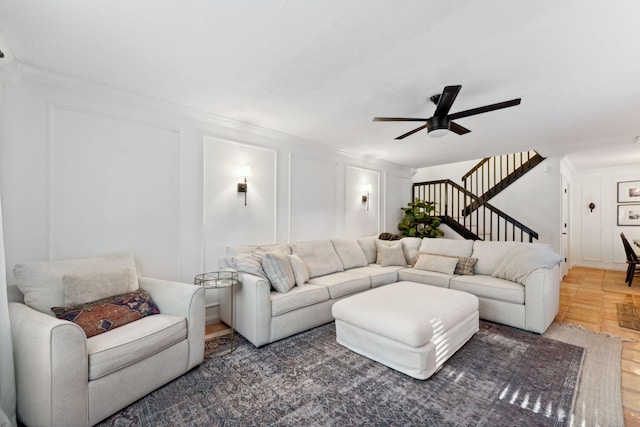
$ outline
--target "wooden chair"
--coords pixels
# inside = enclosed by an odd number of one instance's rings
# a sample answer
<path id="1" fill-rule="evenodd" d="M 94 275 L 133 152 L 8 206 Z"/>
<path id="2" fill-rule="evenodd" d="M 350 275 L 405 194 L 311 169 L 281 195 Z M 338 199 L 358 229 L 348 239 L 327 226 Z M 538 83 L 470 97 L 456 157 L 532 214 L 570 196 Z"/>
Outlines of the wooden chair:
<path id="1" fill-rule="evenodd" d="M 631 286 L 634 276 L 640 276 L 640 263 L 638 257 L 630 243 L 625 236 L 623 232 L 619 234 L 622 239 L 625 250 L 628 265 L 625 283 L 628 283 L 628 286 Z"/>

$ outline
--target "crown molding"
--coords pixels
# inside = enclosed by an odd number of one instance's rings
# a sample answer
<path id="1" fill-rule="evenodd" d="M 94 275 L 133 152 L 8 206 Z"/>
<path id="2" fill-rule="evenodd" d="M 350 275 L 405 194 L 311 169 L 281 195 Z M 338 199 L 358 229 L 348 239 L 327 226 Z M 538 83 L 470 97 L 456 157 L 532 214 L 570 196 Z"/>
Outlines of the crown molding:
<path id="1" fill-rule="evenodd" d="M 0 82 L 4 88 L 5 87 L 14 84 L 19 81 L 22 77 L 22 73 L 20 65 L 17 61 L 13 60 L 4 65 L 0 67 Z"/>
<path id="2" fill-rule="evenodd" d="M 139 93 L 81 78 L 77 76 L 46 70 L 31 64 L 20 63 L 18 67 L 20 71 L 18 81 L 22 78 L 35 81 L 59 87 L 117 98 L 138 107 L 166 114 L 173 114 L 196 120 L 207 124 L 285 143 L 312 151 L 328 152 L 349 158 L 357 160 L 367 166 L 383 167 L 389 169 L 411 173 L 408 166 L 338 148 L 334 146 L 317 141 L 239 121 L 168 100 Z"/>

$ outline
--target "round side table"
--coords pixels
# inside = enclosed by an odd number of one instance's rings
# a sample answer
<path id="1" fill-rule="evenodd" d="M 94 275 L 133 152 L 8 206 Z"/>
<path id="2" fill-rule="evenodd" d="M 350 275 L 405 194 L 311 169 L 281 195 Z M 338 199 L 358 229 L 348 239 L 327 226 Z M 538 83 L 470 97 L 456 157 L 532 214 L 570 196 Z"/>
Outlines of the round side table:
<path id="1" fill-rule="evenodd" d="M 216 353 L 210 357 L 221 357 L 232 353 L 237 347 L 237 343 L 235 339 L 234 326 L 234 285 L 239 283 L 237 272 L 229 271 L 220 271 L 218 272 L 211 272 L 199 274 L 194 277 L 194 284 L 205 288 L 206 289 L 224 289 L 228 288 L 231 293 L 230 313 L 231 321 L 229 334 L 225 334 L 221 336 L 230 335 L 230 347 L 228 351 L 223 353 Z"/>

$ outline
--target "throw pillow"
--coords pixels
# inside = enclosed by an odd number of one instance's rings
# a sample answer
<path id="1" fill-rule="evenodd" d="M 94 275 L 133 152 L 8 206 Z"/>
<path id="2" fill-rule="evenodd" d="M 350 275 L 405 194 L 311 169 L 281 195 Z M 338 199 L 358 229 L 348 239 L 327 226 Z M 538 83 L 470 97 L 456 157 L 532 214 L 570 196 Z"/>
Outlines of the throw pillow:
<path id="1" fill-rule="evenodd" d="M 377 254 L 377 263 L 384 267 L 385 266 L 405 266 L 407 265 L 401 241 L 386 241 L 376 240 Z"/>
<path id="2" fill-rule="evenodd" d="M 458 261 L 455 269 L 454 274 L 461 275 L 474 275 L 474 267 L 478 259 L 470 257 L 458 257 Z"/>
<path id="3" fill-rule="evenodd" d="M 88 338 L 106 332 L 150 315 L 159 314 L 159 310 L 145 289 L 139 289 L 133 292 L 117 295 L 84 304 L 67 307 L 51 307 L 51 311 L 60 319 L 70 321 L 79 325 L 83 330 Z"/>
<path id="4" fill-rule="evenodd" d="M 267 279 L 267 276 L 262 267 L 262 259 L 265 254 L 265 252 L 257 248 L 256 250 L 246 253 L 239 254 L 233 258 L 233 266 L 238 272 L 252 274 Z"/>
<path id="5" fill-rule="evenodd" d="M 75 274 L 67 274 L 63 276 L 63 282 L 66 306 L 72 306 L 82 304 L 115 295 L 122 294 L 133 291 L 138 288 L 137 280 L 130 280 L 136 275 L 132 275 L 130 269 L 123 269 L 110 272 L 90 272 Z"/>
<path id="6" fill-rule="evenodd" d="M 536 248 L 532 246 L 525 245 L 521 245 L 515 247 L 508 252 L 497 267 L 492 276 L 525 285 L 529 274 L 538 268 L 551 268 L 561 262 L 562 257 L 553 251 L 543 248 Z"/>
<path id="7" fill-rule="evenodd" d="M 362 267 L 367 265 L 367 259 L 359 243 L 354 239 L 334 239 L 332 242 L 333 246 L 341 261 L 344 269 L 348 269 L 358 267 Z"/>
<path id="8" fill-rule="evenodd" d="M 430 271 L 453 275 L 458 261 L 458 257 L 453 257 L 425 254 L 420 254 L 414 266 L 414 269 Z"/>
<path id="9" fill-rule="evenodd" d="M 303 260 L 296 254 L 288 255 L 292 269 L 294 273 L 295 281 L 297 286 L 304 286 L 310 279 L 308 270 Z"/>
<path id="10" fill-rule="evenodd" d="M 276 252 L 267 252 L 262 259 L 262 266 L 274 290 L 281 293 L 287 293 L 295 284 L 295 280 L 294 273 L 290 264 L 288 256 L 282 253 Z"/>

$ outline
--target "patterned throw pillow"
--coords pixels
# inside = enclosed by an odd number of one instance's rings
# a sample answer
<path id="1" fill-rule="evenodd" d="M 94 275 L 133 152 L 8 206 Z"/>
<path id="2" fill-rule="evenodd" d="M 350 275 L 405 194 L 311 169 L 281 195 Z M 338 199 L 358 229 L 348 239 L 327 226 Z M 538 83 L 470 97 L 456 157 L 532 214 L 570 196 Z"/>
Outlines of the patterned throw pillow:
<path id="1" fill-rule="evenodd" d="M 287 255 L 275 252 L 270 252 L 265 254 L 262 260 L 262 264 L 264 271 L 265 271 L 273 289 L 281 293 L 287 293 L 295 284 L 295 279 L 293 270 L 291 266 Z"/>
<path id="2" fill-rule="evenodd" d="M 84 331 L 88 338 L 108 331 L 148 316 L 161 313 L 145 289 L 139 289 L 133 292 L 117 295 L 80 305 L 65 307 L 52 307 L 51 309 L 57 318 L 73 322 L 79 325 Z"/>
<path id="3" fill-rule="evenodd" d="M 458 257 L 458 262 L 456 266 L 454 274 L 461 275 L 474 275 L 474 267 L 479 258 L 463 257 Z"/>

